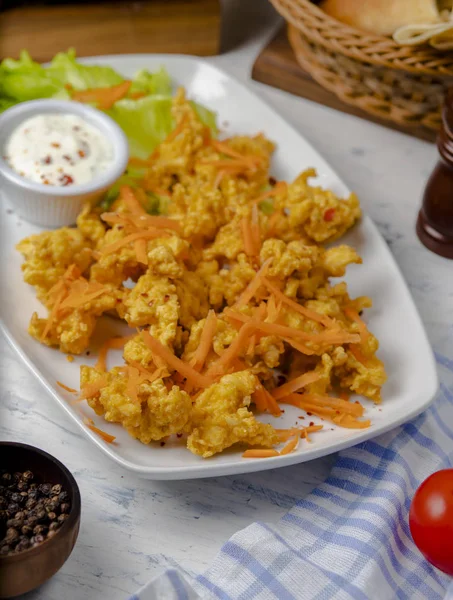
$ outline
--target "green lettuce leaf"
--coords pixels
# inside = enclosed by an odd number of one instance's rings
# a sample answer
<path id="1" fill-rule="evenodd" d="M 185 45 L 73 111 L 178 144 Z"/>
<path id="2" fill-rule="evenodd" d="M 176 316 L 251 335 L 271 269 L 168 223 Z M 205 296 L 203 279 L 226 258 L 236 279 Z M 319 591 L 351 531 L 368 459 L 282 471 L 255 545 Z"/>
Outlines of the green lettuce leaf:
<path id="1" fill-rule="evenodd" d="M 118 84 L 124 81 L 123 77 L 110 67 L 94 65 L 87 65 L 81 64 L 76 61 L 75 49 L 71 49 L 66 53 L 59 53 L 54 57 L 46 71 L 63 85 L 69 85 L 77 91 L 95 88 L 110 87 Z"/>
<path id="2" fill-rule="evenodd" d="M 151 73 L 145 69 L 141 70 L 134 76 L 130 90 L 131 93 L 135 93 L 140 92 L 146 95 L 154 94 L 171 95 L 172 91 L 171 80 L 167 71 L 162 67 L 155 73 Z"/>

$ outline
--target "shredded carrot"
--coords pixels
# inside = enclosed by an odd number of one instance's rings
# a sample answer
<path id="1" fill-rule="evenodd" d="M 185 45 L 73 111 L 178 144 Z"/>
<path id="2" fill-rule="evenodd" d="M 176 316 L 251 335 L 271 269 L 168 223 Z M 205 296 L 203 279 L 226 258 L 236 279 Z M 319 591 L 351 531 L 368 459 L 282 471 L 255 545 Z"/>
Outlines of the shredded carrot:
<path id="1" fill-rule="evenodd" d="M 259 411 L 263 412 L 267 410 L 267 399 L 265 396 L 262 385 L 258 385 L 255 391 L 252 395 L 252 400 L 256 406 L 256 407 Z"/>
<path id="2" fill-rule="evenodd" d="M 100 251 L 102 255 L 106 255 L 111 254 L 117 251 L 123 247 L 139 239 L 153 239 L 163 237 L 163 232 L 156 229 L 147 229 L 130 234 L 119 240 L 102 248 Z"/>
<path id="3" fill-rule="evenodd" d="M 361 335 L 362 343 L 366 342 L 370 334 L 365 323 L 360 317 L 357 311 L 350 307 L 346 307 L 342 310 L 344 310 L 345 315 L 353 321 L 358 324 L 360 335 Z"/>
<path id="4" fill-rule="evenodd" d="M 122 337 L 114 337 L 107 340 L 102 346 L 99 351 L 98 359 L 95 366 L 95 369 L 102 372 L 106 371 L 106 361 L 107 355 L 109 350 L 114 349 L 120 349 L 124 347 L 126 343 L 135 337 L 135 333 L 131 335 Z"/>
<path id="5" fill-rule="evenodd" d="M 134 245 L 134 250 L 137 257 L 138 262 L 148 266 L 147 244 L 146 240 L 142 238 L 139 239 L 135 240 Z"/>
<path id="6" fill-rule="evenodd" d="M 302 429 L 301 432 L 300 436 L 304 438 L 309 442 L 311 441 L 308 434 L 310 433 L 319 431 L 323 429 L 323 425 L 319 425 L 317 426 L 313 425 Z"/>
<path id="7" fill-rule="evenodd" d="M 272 415 L 277 417 L 281 415 L 282 413 L 280 406 L 278 404 L 275 399 L 267 389 L 263 387 L 264 395 L 266 399 L 267 404 L 269 411 Z"/>
<path id="8" fill-rule="evenodd" d="M 275 227 L 278 220 L 281 215 L 281 211 L 280 210 L 276 210 L 269 218 L 268 222 L 267 223 L 267 236 L 268 238 L 273 236 Z"/>
<path id="9" fill-rule="evenodd" d="M 251 229 L 250 227 L 253 242 L 253 246 L 256 256 L 259 256 L 261 249 L 261 234 L 260 229 L 258 209 L 256 203 L 252 206 Z"/>
<path id="10" fill-rule="evenodd" d="M 283 193 L 287 190 L 287 183 L 283 181 L 279 181 L 273 188 L 265 192 L 251 201 L 256 205 L 266 199 L 274 196 L 278 194 Z"/>
<path id="11" fill-rule="evenodd" d="M 164 141 L 163 143 L 169 143 L 173 141 L 184 129 L 189 119 L 189 117 L 188 113 L 185 113 L 176 126 L 170 133 Z"/>
<path id="12" fill-rule="evenodd" d="M 140 91 L 135 91 L 137 92 L 132 92 L 129 94 L 129 98 L 134 99 L 139 99 L 143 97 L 145 97 L 146 94 L 145 93 Z"/>
<path id="13" fill-rule="evenodd" d="M 90 302 L 106 292 L 106 288 L 102 285 L 95 282 L 89 283 L 85 280 L 78 280 L 71 284 L 68 295 L 60 304 L 59 309 L 74 308 L 78 308 L 89 302 Z"/>
<path id="14" fill-rule="evenodd" d="M 217 318 L 214 310 L 209 310 L 201 335 L 199 344 L 191 362 L 191 366 L 197 371 L 199 372 L 203 369 L 204 364 L 212 345 L 213 340 L 217 327 Z"/>
<path id="15" fill-rule="evenodd" d="M 128 92 L 131 85 L 131 81 L 125 81 L 120 84 L 104 88 L 95 88 L 79 91 L 72 92 L 72 100 L 88 103 L 93 102 L 97 102 L 98 108 L 106 110 L 112 107 L 114 103 L 124 97 Z"/>
<path id="16" fill-rule="evenodd" d="M 153 355 L 159 356 L 168 366 L 179 373 L 198 388 L 204 388 L 209 387 L 212 383 L 212 379 L 205 375 L 199 373 L 189 365 L 177 357 L 172 351 L 150 335 L 149 332 L 144 330 L 142 333 L 143 340 L 148 348 L 152 351 Z"/>
<path id="17" fill-rule="evenodd" d="M 221 182 L 226 174 L 226 171 L 224 170 L 219 170 L 214 181 L 214 185 L 213 183 L 214 188 L 218 188 Z"/>
<path id="18" fill-rule="evenodd" d="M 235 308 L 239 308 L 249 303 L 258 290 L 261 285 L 261 281 L 267 272 L 273 259 L 274 258 L 270 257 L 264 262 L 252 280 L 248 285 L 239 298 L 233 306 Z"/>
<path id="19" fill-rule="evenodd" d="M 216 362 L 208 369 L 207 374 L 209 376 L 217 376 L 224 373 L 235 357 L 236 358 L 239 354 L 240 350 L 243 348 L 251 334 L 253 333 L 254 325 L 250 323 L 246 323 L 241 328 L 237 336 Z"/>
<path id="20" fill-rule="evenodd" d="M 221 153 L 232 158 L 238 159 L 242 162 L 253 165 L 259 164 L 263 162 L 263 158 L 258 156 L 250 155 L 243 155 L 233 149 L 229 146 L 227 142 L 223 142 L 212 139 L 211 142 L 211 146 L 220 153 Z"/>
<path id="21" fill-rule="evenodd" d="M 293 394 L 289 394 L 281 401 L 286 404 L 292 404 L 300 408 L 304 409 L 304 405 L 309 404 L 312 406 L 327 407 L 335 409 L 341 413 L 354 415 L 355 416 L 362 416 L 364 412 L 364 407 L 359 403 L 354 403 L 330 396 L 325 396 L 318 394 L 312 394 L 308 393 L 300 394 L 295 393 Z"/>
<path id="22" fill-rule="evenodd" d="M 371 420 L 360 421 L 351 415 L 345 414 L 341 414 L 343 415 L 338 415 L 332 418 L 333 422 L 345 428 L 356 429 L 361 429 L 368 428 L 371 424 Z"/>
<path id="23" fill-rule="evenodd" d="M 39 341 L 43 342 L 46 338 L 49 333 L 56 318 L 62 301 L 66 297 L 67 293 L 66 289 L 63 288 L 58 295 L 54 303 L 50 312 L 44 328 Z"/>
<path id="24" fill-rule="evenodd" d="M 223 312 L 226 317 L 251 324 L 258 330 L 267 334 L 290 339 L 295 338 L 322 344 L 343 344 L 347 343 L 354 344 L 361 340 L 357 334 L 351 334 L 342 330 L 329 330 L 319 333 L 310 333 L 286 326 L 273 323 L 263 322 L 226 307 Z"/>
<path id="25" fill-rule="evenodd" d="M 150 164 L 150 161 L 136 157 L 130 157 L 129 160 L 128 165 L 133 166 L 141 168 L 149 168 Z"/>
<path id="26" fill-rule="evenodd" d="M 365 366 L 369 365 L 368 364 L 368 359 L 363 353 L 360 348 L 360 347 L 355 344 L 350 344 L 349 346 L 349 350 L 356 360 Z"/>
<path id="27" fill-rule="evenodd" d="M 242 456 L 244 458 L 266 458 L 279 456 L 279 452 L 273 449 L 249 449 L 244 452 Z"/>
<path id="28" fill-rule="evenodd" d="M 252 230 L 250 221 L 245 217 L 241 219 L 240 224 L 241 231 L 244 248 L 244 250 L 247 256 L 252 257 L 257 256 L 255 249 Z"/>
<path id="29" fill-rule="evenodd" d="M 147 213 L 137 198 L 133 190 L 130 186 L 124 185 L 120 189 L 120 197 L 123 201 L 130 212 L 137 215 L 143 215 Z"/>
<path id="30" fill-rule="evenodd" d="M 291 453 L 297 448 L 299 440 L 299 435 L 297 435 L 292 438 L 294 439 L 289 440 L 282 450 L 279 453 L 281 456 L 284 455 Z"/>
<path id="31" fill-rule="evenodd" d="M 107 382 L 107 377 L 103 376 L 94 381 L 94 382 L 83 385 L 81 390 L 80 397 L 82 399 L 89 399 L 96 396 L 102 388 L 106 386 Z"/>
<path id="32" fill-rule="evenodd" d="M 297 391 L 301 388 L 306 386 L 320 379 L 320 374 L 316 372 L 312 371 L 303 374 L 276 388 L 272 391 L 272 395 L 274 399 L 282 399 L 287 395 L 293 393 Z"/>
<path id="33" fill-rule="evenodd" d="M 100 436 L 105 442 L 109 443 L 113 443 L 116 438 L 116 437 L 111 435 L 96 427 L 93 422 L 92 419 L 86 417 L 82 420 L 88 428 Z"/>
<path id="34" fill-rule="evenodd" d="M 281 338 L 293 348 L 297 350 L 301 353 L 305 355 L 313 355 L 314 351 L 299 342 L 297 342 L 288 338 Z"/>
<path id="35" fill-rule="evenodd" d="M 65 390 L 71 393 L 74 393 L 78 391 L 74 389 L 67 386 L 61 382 L 60 381 L 56 381 L 57 385 L 58 385 Z"/>
<path id="36" fill-rule="evenodd" d="M 274 296 L 282 302 L 286 304 L 307 318 L 323 324 L 327 327 L 331 327 L 335 325 L 335 321 L 326 315 L 322 315 L 312 310 L 302 306 L 302 305 L 289 298 L 276 287 L 265 277 L 263 279 L 263 283 Z"/>

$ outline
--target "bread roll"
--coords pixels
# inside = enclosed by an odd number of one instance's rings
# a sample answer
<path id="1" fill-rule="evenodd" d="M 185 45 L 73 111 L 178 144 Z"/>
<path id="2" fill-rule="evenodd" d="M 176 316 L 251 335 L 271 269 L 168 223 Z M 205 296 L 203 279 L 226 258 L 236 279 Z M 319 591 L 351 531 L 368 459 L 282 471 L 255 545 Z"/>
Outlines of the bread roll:
<path id="1" fill-rule="evenodd" d="M 439 20 L 439 13 L 436 0 L 322 0 L 320 6 L 327 14 L 347 24 L 368 32 L 380 35 L 392 35 L 395 30 L 405 25 L 422 23 L 427 24 L 433 23 Z"/>

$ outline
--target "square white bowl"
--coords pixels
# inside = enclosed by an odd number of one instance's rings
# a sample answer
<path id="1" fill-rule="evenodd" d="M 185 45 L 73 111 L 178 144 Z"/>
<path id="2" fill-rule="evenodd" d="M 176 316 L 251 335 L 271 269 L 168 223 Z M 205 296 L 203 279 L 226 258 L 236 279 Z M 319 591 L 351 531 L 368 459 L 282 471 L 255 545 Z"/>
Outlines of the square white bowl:
<path id="1" fill-rule="evenodd" d="M 43 308 L 36 299 L 32 288 L 23 282 L 20 268 L 21 258 L 14 246 L 22 237 L 39 232 L 39 228 L 24 223 L 19 227 L 15 216 L 8 214 L 8 207 L 5 202 L 1 208 L 1 250 L 4 267 L 2 274 L 0 311 L 3 329 L 14 348 L 56 401 L 79 426 L 95 445 L 123 467 L 149 479 L 181 479 L 236 474 L 276 468 L 314 459 L 354 445 L 389 430 L 414 417 L 428 407 L 436 393 L 438 382 L 433 354 L 420 318 L 403 278 L 385 242 L 371 220 L 367 216 L 340 241 L 354 246 L 363 258 L 363 265 L 351 265 L 346 278 L 351 296 L 368 295 L 373 299 L 373 308 L 365 311 L 365 320 L 380 342 L 379 356 L 384 361 L 389 378 L 383 389 L 383 403 L 378 407 L 365 400 L 366 416 L 372 420 L 371 428 L 363 430 L 342 429 L 324 422 L 324 429 L 312 437 L 312 442 L 301 441 L 296 452 L 284 456 L 259 460 L 243 459 L 241 450 L 233 449 L 206 460 L 194 455 L 176 442 L 146 446 L 131 438 L 121 426 L 107 423 L 87 407 L 70 404 L 75 396 L 63 391 L 56 383 L 57 379 L 71 387 L 79 389 L 79 365 L 94 363 L 95 359 L 84 355 L 69 363 L 64 354 L 43 346 L 27 334 L 27 324 L 33 311 L 44 314 Z M 185 86 L 189 97 L 217 111 L 220 123 L 228 122 L 227 134 L 252 134 L 262 131 L 277 144 L 271 171 L 279 179 L 291 180 L 304 168 L 315 167 L 318 172 L 318 183 L 342 195 L 348 195 L 348 189 L 331 168 L 305 139 L 251 91 L 225 73 L 200 59 L 173 55 L 127 55 L 85 59 L 84 62 L 109 65 L 129 78 L 142 68 L 153 70 L 165 65 L 175 84 Z M 98 327 L 93 349 L 102 340 L 121 330 L 123 325 L 105 317 Z M 82 414 L 92 417 L 97 426 L 116 436 L 115 444 L 107 444 L 83 424 Z M 282 428 L 294 426 L 301 411 L 291 407 L 285 407 L 285 413 L 278 421 L 269 416 L 264 419 Z M 110 361 L 110 366 L 121 362 L 119 353 Z M 310 417 L 317 424 L 318 419 Z"/>

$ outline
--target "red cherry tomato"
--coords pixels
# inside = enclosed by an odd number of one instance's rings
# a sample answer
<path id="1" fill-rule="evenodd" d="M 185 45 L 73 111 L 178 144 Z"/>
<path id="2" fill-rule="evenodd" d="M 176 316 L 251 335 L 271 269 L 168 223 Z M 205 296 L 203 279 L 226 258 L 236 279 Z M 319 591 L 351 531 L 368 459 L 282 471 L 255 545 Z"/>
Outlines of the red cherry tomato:
<path id="1" fill-rule="evenodd" d="M 411 503 L 409 518 L 410 528 L 414 542 L 425 557 L 431 564 L 446 573 L 453 576 L 453 469 L 446 469 L 434 473 L 425 480 L 417 490 Z"/>

